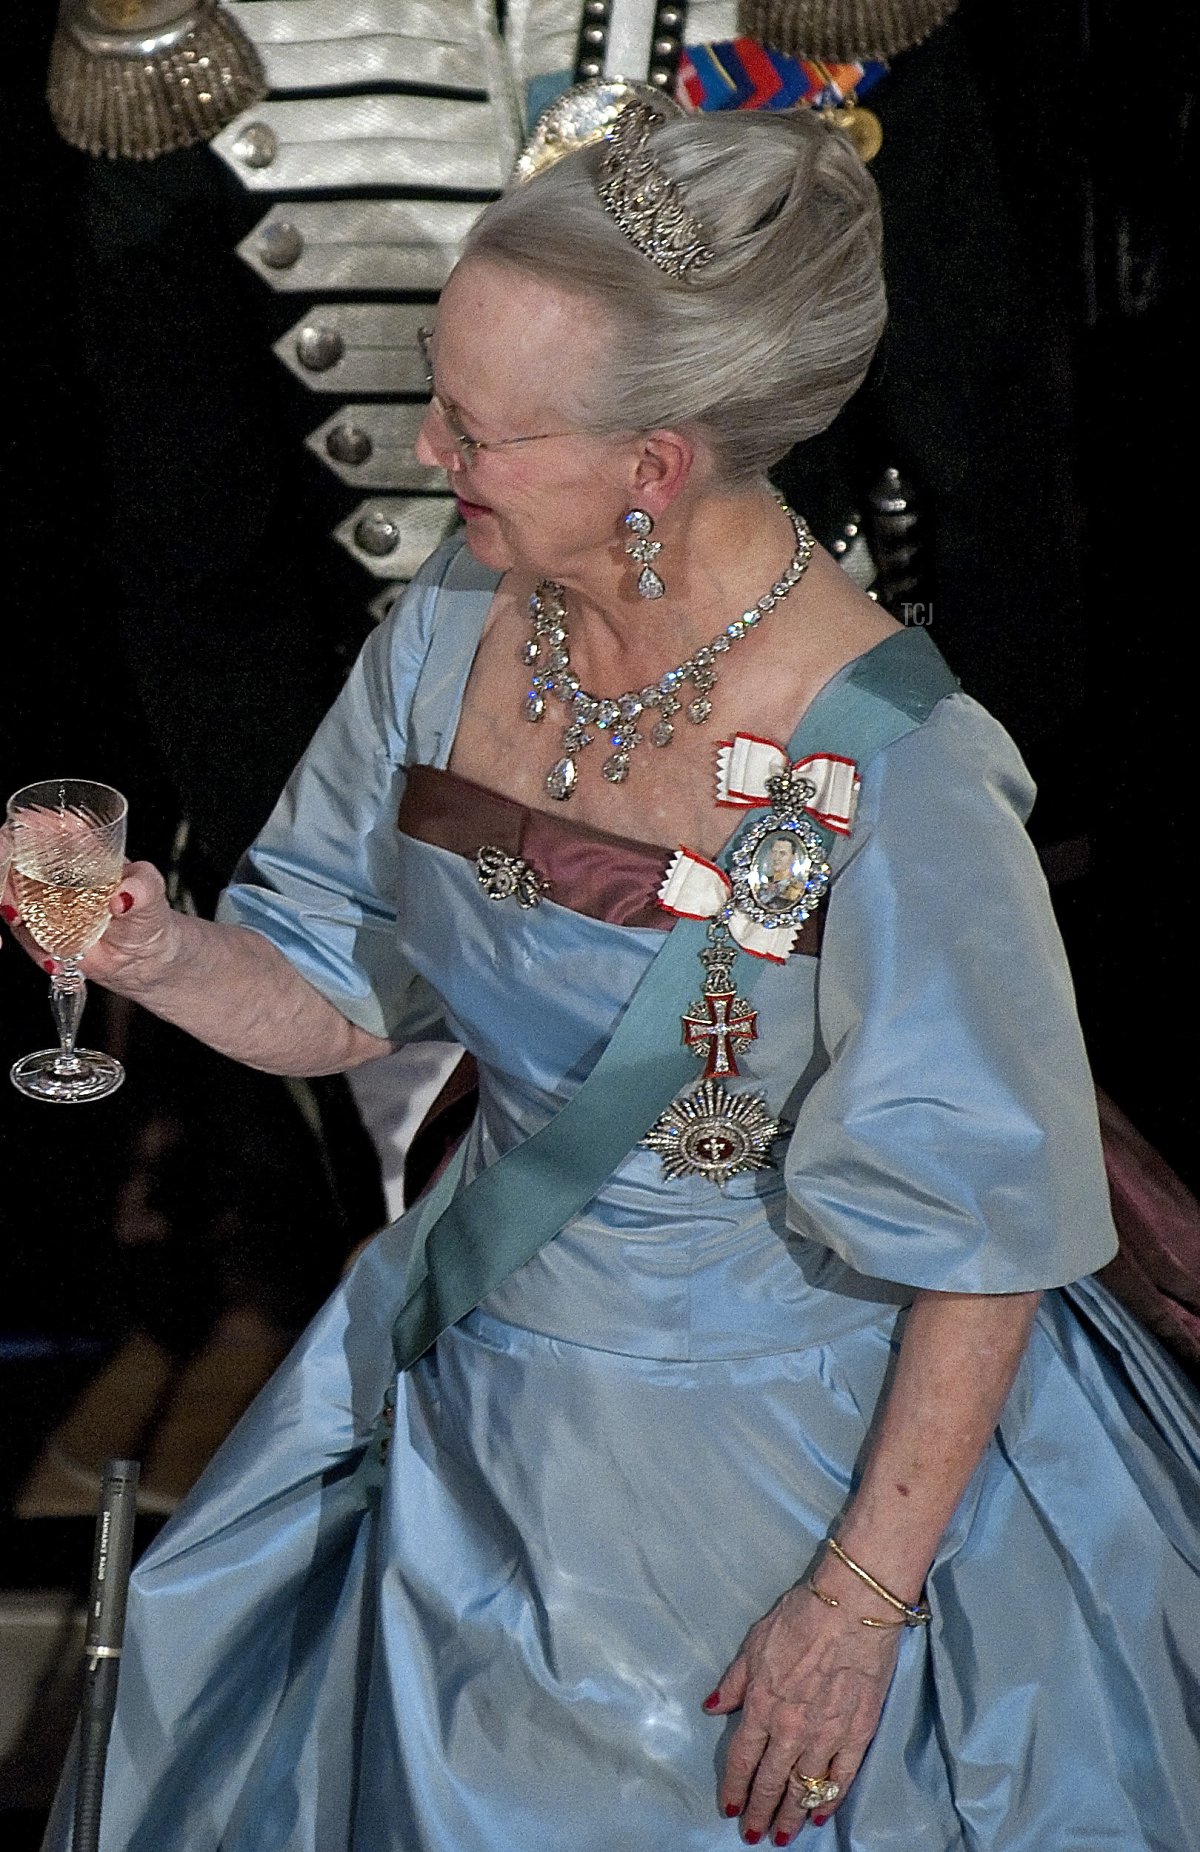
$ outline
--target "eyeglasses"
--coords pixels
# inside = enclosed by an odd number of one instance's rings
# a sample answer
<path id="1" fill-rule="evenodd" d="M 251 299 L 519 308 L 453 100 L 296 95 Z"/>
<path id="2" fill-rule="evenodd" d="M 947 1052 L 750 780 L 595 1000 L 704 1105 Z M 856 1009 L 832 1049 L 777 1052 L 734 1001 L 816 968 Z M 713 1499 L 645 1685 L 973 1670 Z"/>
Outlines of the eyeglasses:
<path id="1" fill-rule="evenodd" d="M 424 364 L 431 405 L 446 428 L 454 443 L 462 460 L 468 467 L 474 464 L 481 453 L 489 452 L 545 439 L 581 435 L 577 432 L 553 432 L 511 437 L 497 440 L 481 440 L 470 437 L 460 426 L 456 408 L 441 397 L 435 388 L 431 351 L 433 330 L 423 326 L 417 330 L 417 339 Z"/>

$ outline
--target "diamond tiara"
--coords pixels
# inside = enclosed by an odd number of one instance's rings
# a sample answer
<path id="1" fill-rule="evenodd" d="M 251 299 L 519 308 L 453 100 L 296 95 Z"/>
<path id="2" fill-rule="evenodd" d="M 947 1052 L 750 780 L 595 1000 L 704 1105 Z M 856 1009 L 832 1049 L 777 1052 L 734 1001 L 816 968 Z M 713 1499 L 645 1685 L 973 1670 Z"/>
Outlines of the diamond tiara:
<path id="1" fill-rule="evenodd" d="M 715 256 L 698 221 L 688 210 L 678 185 L 661 169 L 648 150 L 652 131 L 663 118 L 647 104 L 635 102 L 625 105 L 608 131 L 597 191 L 604 208 L 635 247 L 668 276 L 685 279 L 705 265 Z"/>

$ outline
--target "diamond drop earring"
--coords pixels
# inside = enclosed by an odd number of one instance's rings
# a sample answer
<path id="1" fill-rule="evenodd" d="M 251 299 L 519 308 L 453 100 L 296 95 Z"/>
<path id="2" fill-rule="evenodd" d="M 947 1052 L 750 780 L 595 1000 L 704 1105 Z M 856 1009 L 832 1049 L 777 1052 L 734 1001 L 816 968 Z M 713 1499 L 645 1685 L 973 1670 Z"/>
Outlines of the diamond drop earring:
<path id="1" fill-rule="evenodd" d="M 640 597 L 648 601 L 657 600 L 663 596 L 666 588 L 663 579 L 654 569 L 652 563 L 661 551 L 662 543 L 650 539 L 654 526 L 653 519 L 645 510 L 634 508 L 624 517 L 624 525 L 631 537 L 625 548 L 626 553 L 642 568 L 637 581 L 637 590 Z"/>

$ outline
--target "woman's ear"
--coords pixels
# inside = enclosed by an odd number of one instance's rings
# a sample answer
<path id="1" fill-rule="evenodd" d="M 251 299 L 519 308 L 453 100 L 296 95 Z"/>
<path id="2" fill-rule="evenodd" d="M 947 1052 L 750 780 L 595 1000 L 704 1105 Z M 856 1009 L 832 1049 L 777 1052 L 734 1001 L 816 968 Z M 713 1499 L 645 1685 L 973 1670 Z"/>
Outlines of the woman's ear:
<path id="1" fill-rule="evenodd" d="M 644 508 L 653 518 L 658 519 L 685 488 L 692 474 L 696 460 L 696 447 L 689 438 L 676 430 L 662 429 L 647 433 L 641 439 L 633 485 L 633 498 L 636 505 Z"/>

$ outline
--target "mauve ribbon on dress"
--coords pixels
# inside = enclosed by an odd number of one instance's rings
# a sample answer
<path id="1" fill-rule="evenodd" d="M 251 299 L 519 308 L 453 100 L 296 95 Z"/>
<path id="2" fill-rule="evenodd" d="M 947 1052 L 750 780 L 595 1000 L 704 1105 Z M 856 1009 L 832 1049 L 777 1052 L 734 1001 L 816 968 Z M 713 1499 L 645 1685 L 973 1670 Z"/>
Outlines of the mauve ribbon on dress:
<path id="1" fill-rule="evenodd" d="M 402 833 L 473 860 L 483 846 L 493 846 L 524 860 L 548 886 L 550 898 L 571 909 L 614 924 L 669 930 L 673 921 L 658 908 L 655 896 L 670 851 L 596 830 L 569 819 L 534 810 L 449 771 L 416 764 L 409 769 L 397 821 Z"/>
<path id="2" fill-rule="evenodd" d="M 1097 1276 L 1172 1352 L 1196 1382 L 1200 1382 L 1200 1204 L 1168 1164 L 1101 1089 L 1097 1091 L 1102 1146 L 1120 1247 L 1118 1254 Z"/>
<path id="3" fill-rule="evenodd" d="M 662 907 L 657 896 L 666 868 L 674 858 L 671 850 L 604 832 L 559 815 L 533 810 L 449 771 L 429 766 L 412 766 L 396 820 L 404 835 L 447 849 L 472 861 L 486 844 L 523 859 L 547 885 L 547 897 L 572 910 L 617 925 L 670 931 L 674 916 Z M 824 911 L 817 910 L 794 937 L 792 951 L 812 955 L 819 953 Z"/>

